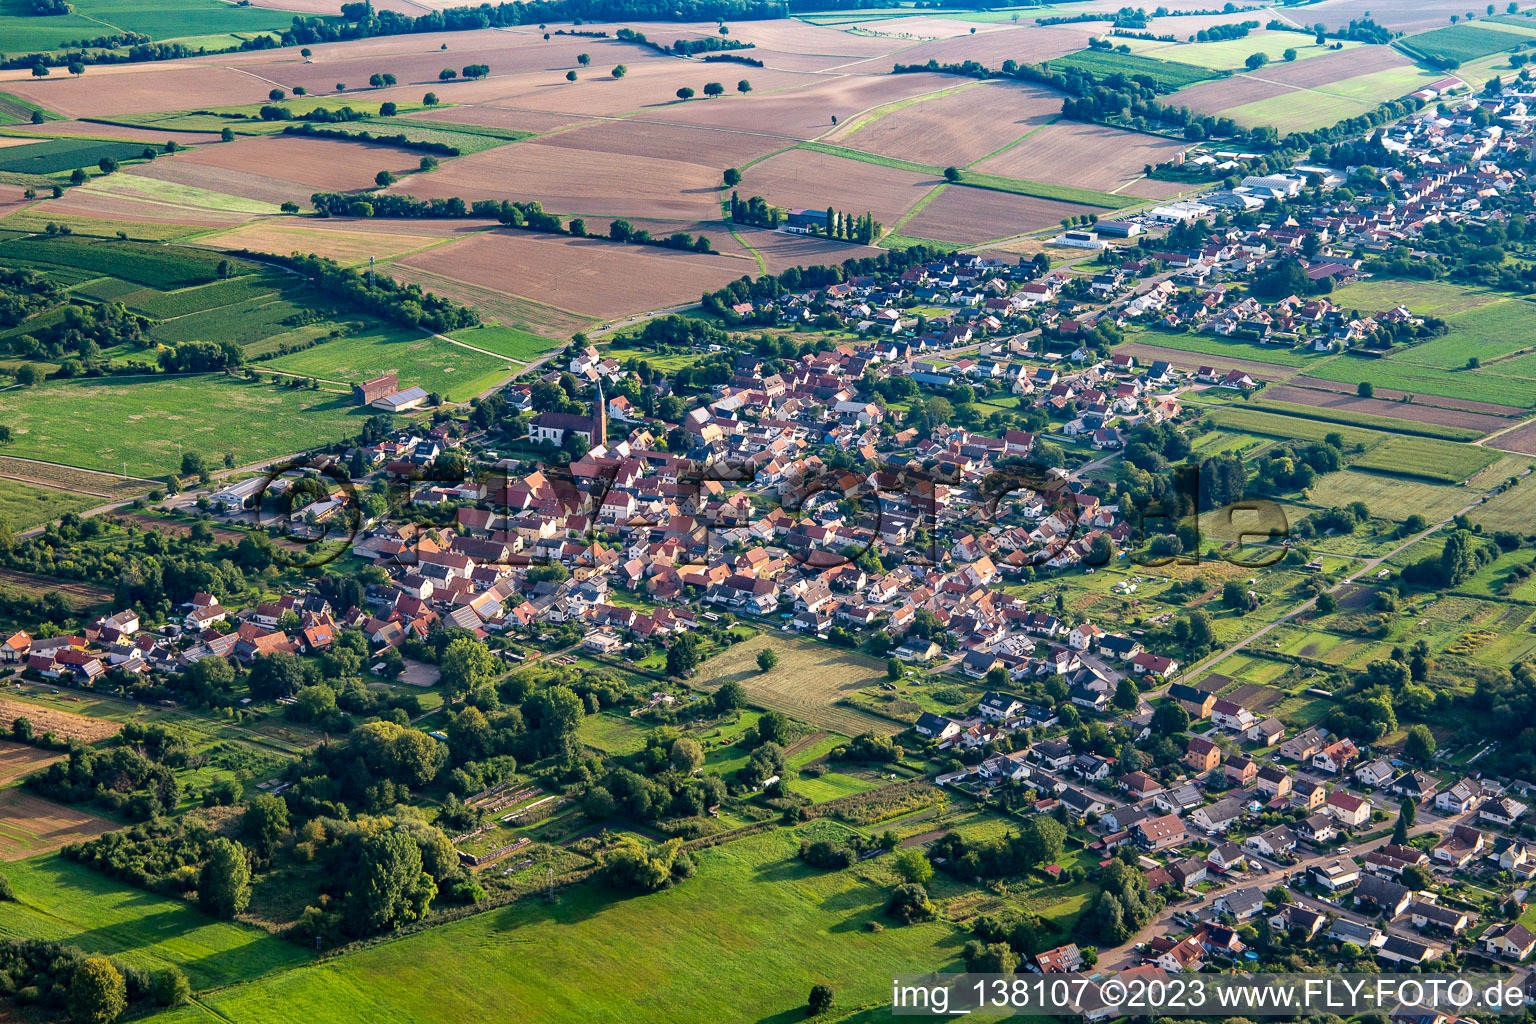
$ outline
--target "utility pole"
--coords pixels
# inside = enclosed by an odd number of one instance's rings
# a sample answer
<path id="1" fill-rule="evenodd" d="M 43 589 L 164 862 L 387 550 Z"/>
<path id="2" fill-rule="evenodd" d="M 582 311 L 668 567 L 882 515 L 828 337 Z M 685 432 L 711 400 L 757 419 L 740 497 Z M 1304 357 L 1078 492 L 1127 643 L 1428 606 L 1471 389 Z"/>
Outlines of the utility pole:
<path id="1" fill-rule="evenodd" d="M 369 261 L 369 266 L 368 281 L 370 289 L 374 287 L 374 275 L 375 257 L 370 254 Z"/>

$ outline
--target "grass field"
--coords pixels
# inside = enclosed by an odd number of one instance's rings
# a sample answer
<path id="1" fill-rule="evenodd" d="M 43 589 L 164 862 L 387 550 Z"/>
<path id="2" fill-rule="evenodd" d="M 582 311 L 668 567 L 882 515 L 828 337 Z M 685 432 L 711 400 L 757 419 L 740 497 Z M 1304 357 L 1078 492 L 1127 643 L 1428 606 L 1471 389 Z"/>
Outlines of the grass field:
<path id="1" fill-rule="evenodd" d="M 514 361 L 528 363 L 549 352 L 563 347 L 565 343 L 515 328 L 502 325 L 488 325 L 454 332 L 450 337 L 473 347 L 496 353 Z"/>
<path id="2" fill-rule="evenodd" d="M 1497 24 L 1485 22 L 1466 24 L 1437 29 L 1406 37 L 1397 43 L 1427 57 L 1438 56 L 1461 61 L 1471 60 L 1508 50 L 1527 40 L 1522 33 L 1501 30 Z"/>
<path id="3" fill-rule="evenodd" d="M 710 691 L 730 680 L 738 681 L 745 689 L 750 701 L 770 710 L 778 710 L 808 724 L 851 737 L 867 730 L 890 735 L 902 728 L 896 723 L 836 704 L 846 693 L 869 686 L 885 678 L 884 664 L 865 656 L 816 643 L 765 634 L 735 645 L 703 663 L 691 684 Z M 769 647 L 779 656 L 779 664 L 766 674 L 759 671 L 755 661 L 758 650 Z"/>
<path id="4" fill-rule="evenodd" d="M 1242 432 L 1273 438 L 1321 441 L 1331 432 L 1342 436 L 1347 444 L 1370 446 L 1383 441 L 1387 435 L 1373 430 L 1328 422 L 1307 420 L 1296 417 L 1264 412 L 1245 407 L 1233 406 L 1212 409 L 1208 416 L 1215 425 Z"/>
<path id="5" fill-rule="evenodd" d="M 468 155 L 529 137 L 534 133 L 433 121 L 417 122 L 392 118 L 371 118 L 361 121 L 321 125 L 316 127 L 327 134 L 338 132 L 365 140 L 388 136 L 403 135 L 408 141 L 420 143 L 435 143 L 453 147 L 459 151 L 459 155 Z"/>
<path id="6" fill-rule="evenodd" d="M 644 748 L 648 730 L 626 715 L 614 713 L 603 713 L 584 717 L 577 736 L 583 743 L 609 754 L 625 755 L 634 753 Z"/>
<path id="7" fill-rule="evenodd" d="M 18 901 L 0 903 L 0 935 L 62 940 L 88 951 L 121 956 L 126 962 L 152 970 L 172 963 L 183 968 L 195 989 L 229 984 L 302 963 L 309 958 L 298 947 L 250 928 L 216 920 L 182 902 L 144 892 L 53 855 L 7 864 L 4 869 Z"/>
<path id="8" fill-rule="evenodd" d="M 1309 374 L 1320 379 L 1349 384 L 1369 381 L 1377 387 L 1417 394 L 1430 394 L 1445 397 L 1528 408 L 1536 404 L 1536 380 L 1504 375 L 1494 371 L 1507 367 L 1501 364 L 1476 370 L 1455 370 L 1409 363 L 1395 356 L 1383 359 L 1367 359 L 1342 356 L 1308 370 Z"/>
<path id="9" fill-rule="evenodd" d="M 49 222 L 70 227 L 72 235 L 97 238 L 116 238 L 119 232 L 126 234 L 131 240 L 153 242 L 167 241 L 185 237 L 207 229 L 195 225 L 106 219 L 45 213 L 40 214 L 25 210 L 0 220 L 0 230 L 13 230 L 25 232 L 43 231 Z"/>
<path id="10" fill-rule="evenodd" d="M 1432 438 L 1393 436 L 1353 460 L 1352 467 L 1387 474 L 1452 483 L 1464 481 L 1496 461 L 1497 454 L 1486 449 Z"/>
<path id="11" fill-rule="evenodd" d="M 533 899 L 340 958 L 205 996 L 208 1006 L 231 1024 L 307 1024 L 336 1018 L 340 1006 L 349 1020 L 399 1021 L 433 1019 L 478 1020 L 494 1015 L 534 1020 L 578 1020 L 591 1024 L 662 1019 L 698 1021 L 750 1019 L 801 1020 L 807 991 L 818 981 L 832 985 L 840 1004 L 854 1006 L 888 995 L 890 972 L 944 966 L 956 958 L 961 940 L 945 922 L 895 927 L 881 913 L 890 885 L 880 859 L 840 873 L 809 869 L 794 856 L 800 838 L 791 830 L 778 830 L 700 852 L 699 874 L 670 890 L 636 897 L 593 884 L 562 893 L 553 906 Z M 440 979 L 444 961 L 475 984 L 444 986 Z M 863 929 L 868 920 L 888 925 L 878 934 Z"/>
<path id="12" fill-rule="evenodd" d="M 0 521 L 15 533 L 41 525 L 72 511 L 81 511 L 103 503 L 101 499 L 86 495 L 40 487 L 10 479 L 0 478 Z"/>
<path id="13" fill-rule="evenodd" d="M 1492 498 L 1484 504 L 1468 513 L 1468 517 L 1473 523 L 1491 531 L 1506 530 L 1522 534 L 1528 533 L 1536 519 L 1536 483 L 1528 476 L 1513 488 Z"/>
<path id="14" fill-rule="evenodd" d="M 130 474 L 159 478 L 179 467 L 181 452 L 200 452 L 217 463 L 224 453 L 233 453 L 238 465 L 299 451 L 358 432 L 366 416 L 345 397 L 233 380 L 215 374 L 162 379 L 104 378 L 54 382 L 0 393 L 0 419 L 13 427 L 14 437 L 7 454 L 116 473 L 125 462 Z"/>
<path id="15" fill-rule="evenodd" d="M 1272 63 L 1281 64 L 1286 50 L 1294 50 L 1298 61 L 1332 52 L 1333 40 L 1322 46 L 1317 45 L 1305 36 L 1290 32 L 1256 31 L 1243 38 L 1191 43 L 1185 42 L 1171 43 L 1143 40 L 1114 38 L 1115 45 L 1128 44 L 1136 55 L 1218 71 L 1243 69 L 1250 54 L 1263 53 Z M 1352 48 L 1361 44 L 1345 41 L 1345 48 Z"/>
<path id="16" fill-rule="evenodd" d="M 1482 435 L 1477 430 L 1357 412 L 1331 409 L 1324 407 L 1261 399 L 1252 399 L 1248 404 L 1254 408 L 1274 413 L 1361 427 L 1376 430 L 1421 435 L 1456 441 L 1473 440 Z"/>
<path id="17" fill-rule="evenodd" d="M 1134 342 L 1218 357 L 1227 357 L 1299 368 L 1327 359 L 1327 355 L 1280 345 L 1261 345 L 1239 340 L 1225 339 L 1215 335 L 1191 334 L 1166 331 L 1136 331 L 1126 333 L 1125 342 Z"/>
<path id="18" fill-rule="evenodd" d="M 1139 75 L 1150 77 L 1167 89 L 1174 90 L 1219 76 L 1211 70 L 1196 63 L 1187 63 L 1131 54 L 1086 50 L 1050 60 L 1048 66 L 1059 69 L 1076 68 L 1102 76 L 1120 72 L 1128 76 Z"/>
<path id="19" fill-rule="evenodd" d="M 280 205 L 255 199 L 140 175 L 116 174 L 95 179 L 82 187 L 81 195 L 97 195 L 122 199 L 172 205 L 193 210 L 273 216 L 280 213 Z"/>
<path id="20" fill-rule="evenodd" d="M 1414 514 L 1424 515 L 1433 521 L 1449 516 L 1472 502 L 1475 496 L 1465 490 L 1424 480 L 1347 469 L 1321 476 L 1308 491 L 1308 501 L 1321 507 L 1343 506 L 1356 501 L 1363 502 L 1372 513 L 1382 518 L 1400 521 Z"/>
<path id="21" fill-rule="evenodd" d="M 1536 329 L 1536 302 L 1483 288 L 1436 282 L 1421 282 L 1378 279 L 1346 286 L 1329 297 L 1341 307 L 1375 313 L 1402 304 L 1416 314 L 1444 318 L 1450 330 L 1444 337 L 1432 339 L 1394 354 L 1390 361 L 1453 370 L 1463 370 L 1469 358 L 1476 356 L 1484 364 L 1532 346 L 1532 336 Z M 1499 363 L 1486 367 L 1490 372 L 1500 373 Z"/>
<path id="22" fill-rule="evenodd" d="M 447 343 L 441 339 L 404 328 L 388 327 L 330 341 L 265 363 L 273 369 L 345 383 L 359 382 L 390 372 L 396 373 L 402 388 L 418 386 L 457 401 L 465 401 L 510 375 L 511 369 L 504 360 Z"/>

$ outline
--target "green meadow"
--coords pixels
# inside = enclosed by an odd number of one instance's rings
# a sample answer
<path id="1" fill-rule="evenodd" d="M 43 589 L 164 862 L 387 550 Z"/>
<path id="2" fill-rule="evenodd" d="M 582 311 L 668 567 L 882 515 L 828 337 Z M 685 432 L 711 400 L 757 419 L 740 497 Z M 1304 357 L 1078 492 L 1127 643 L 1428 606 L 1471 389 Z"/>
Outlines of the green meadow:
<path id="1" fill-rule="evenodd" d="M 598 882 L 563 891 L 553 905 L 533 898 L 328 961 L 204 995 L 203 1002 L 229 1024 L 319 1024 L 332 1021 L 412 1022 L 426 1019 L 572 1021 L 594 1024 L 648 1020 L 802 1020 L 807 993 L 816 982 L 832 985 L 840 1005 L 853 1008 L 888 996 L 891 973 L 952 966 L 964 938 L 943 921 L 899 927 L 882 913 L 892 881 L 880 859 L 843 872 L 821 872 L 798 861 L 796 832 L 777 830 L 701 851 L 698 875 L 672 889 L 644 896 L 617 892 Z"/>
<path id="2" fill-rule="evenodd" d="M 103 952 L 152 971 L 172 963 L 184 970 L 195 989 L 226 985 L 303 963 L 309 956 L 297 947 L 249 927 L 215 919 L 185 903 L 139 890 L 54 855 L 7 863 L 3 869 L 16 895 L 16 902 L 0 902 L 0 936 L 62 940 L 89 952 Z"/>

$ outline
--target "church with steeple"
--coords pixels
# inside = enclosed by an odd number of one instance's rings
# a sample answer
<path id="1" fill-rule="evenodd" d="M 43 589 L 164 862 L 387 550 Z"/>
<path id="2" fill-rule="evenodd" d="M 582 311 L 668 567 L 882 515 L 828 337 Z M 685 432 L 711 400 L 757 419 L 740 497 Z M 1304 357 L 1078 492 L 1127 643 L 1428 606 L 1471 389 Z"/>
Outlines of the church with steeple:
<path id="1" fill-rule="evenodd" d="M 528 436 L 530 441 L 537 442 L 549 441 L 558 446 L 563 444 L 568 433 L 583 437 L 589 448 L 605 444 L 607 435 L 608 412 L 600 378 L 597 383 L 594 407 L 590 415 L 570 413 L 543 412 L 534 417 L 530 423 Z"/>

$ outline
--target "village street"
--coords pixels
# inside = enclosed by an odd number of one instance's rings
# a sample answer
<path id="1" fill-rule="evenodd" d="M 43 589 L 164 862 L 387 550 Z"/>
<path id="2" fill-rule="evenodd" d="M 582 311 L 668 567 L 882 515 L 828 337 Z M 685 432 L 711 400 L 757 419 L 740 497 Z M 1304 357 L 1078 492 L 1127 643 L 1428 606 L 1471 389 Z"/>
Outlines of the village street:
<path id="1" fill-rule="evenodd" d="M 1100 967 L 1119 970 L 1138 965 L 1142 959 L 1136 947 L 1155 936 L 1179 930 L 1174 916 L 1192 914 L 1205 916 L 1216 898 L 1237 888 L 1257 888 L 1262 893 L 1278 885 L 1283 885 L 1290 876 L 1306 872 L 1310 865 L 1325 862 L 1345 856 L 1331 850 L 1300 859 L 1296 864 L 1283 866 L 1256 856 L 1245 849 L 1253 863 L 1266 865 L 1262 871 L 1227 876 L 1228 884 L 1217 891 L 1201 895 L 1197 899 L 1171 904 L 1158 913 L 1151 922 L 1123 945 L 1100 952 Z M 1409 831 L 1410 838 L 1428 834 L 1445 835 L 1454 825 L 1474 820 L 1477 812 L 1469 811 L 1465 815 L 1437 817 L 1431 812 L 1424 812 L 1420 823 Z M 1308 907 L 1363 924 L 1373 920 L 1365 916 L 1292 891 L 1293 900 Z M 1349 847 L 1348 858 L 1361 858 L 1391 842 L 1389 834 L 1363 844 Z M 1387 931 L 1422 942 L 1424 938 L 1408 928 L 1395 925 Z"/>

